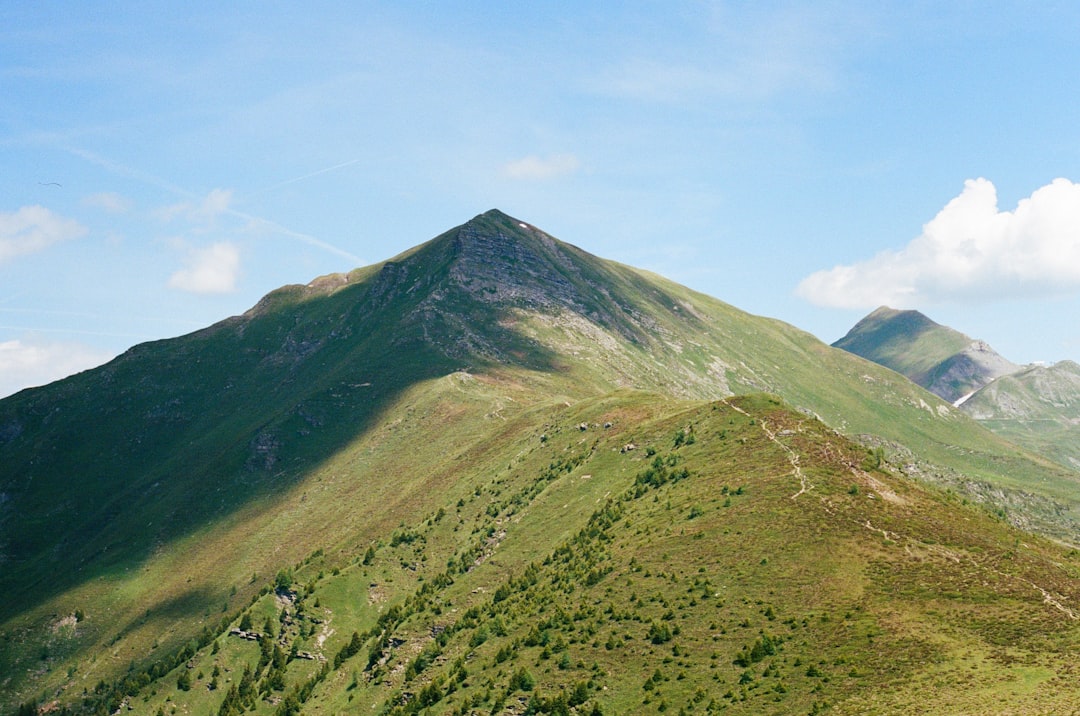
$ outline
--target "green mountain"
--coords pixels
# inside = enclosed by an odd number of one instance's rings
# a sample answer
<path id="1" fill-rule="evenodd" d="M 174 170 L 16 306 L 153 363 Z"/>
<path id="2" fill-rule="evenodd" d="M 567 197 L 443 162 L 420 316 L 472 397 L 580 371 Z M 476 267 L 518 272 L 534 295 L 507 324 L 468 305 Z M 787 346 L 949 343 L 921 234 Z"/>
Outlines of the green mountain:
<path id="1" fill-rule="evenodd" d="M 1073 469 L 1080 468 L 1080 382 L 1076 363 L 1067 360 L 1052 366 L 1016 366 L 995 353 L 983 342 L 973 340 L 953 329 L 939 325 L 917 311 L 898 311 L 883 307 L 869 314 L 833 345 L 893 369 L 954 404 L 989 429 L 1025 448 Z"/>
<path id="2" fill-rule="evenodd" d="M 977 392 L 962 405 L 963 410 L 995 432 L 1074 468 L 1080 468 L 1080 366 L 1071 361 L 1063 361 L 1049 366 L 1031 366 L 997 379 Z"/>
<path id="3" fill-rule="evenodd" d="M 775 712 L 978 712 L 1004 702 L 1051 712 L 1079 698 L 1067 673 L 1077 639 L 1076 552 L 1015 528 L 1017 524 L 1075 542 L 1078 474 L 1020 450 L 894 372 L 827 346 L 787 324 L 750 315 L 656 276 L 595 257 L 493 210 L 385 263 L 273 292 L 249 312 L 188 336 L 138 346 L 107 365 L 0 402 L 0 713 L 33 703 L 53 711 L 165 713 L 482 713 Z"/>
<path id="4" fill-rule="evenodd" d="M 901 311 L 882 306 L 860 321 L 842 338 L 832 345 L 893 369 L 954 405 L 997 377 L 1015 372 L 1019 367 L 1003 358 L 982 341 L 974 340 L 955 330 L 936 323 L 916 310 Z"/>

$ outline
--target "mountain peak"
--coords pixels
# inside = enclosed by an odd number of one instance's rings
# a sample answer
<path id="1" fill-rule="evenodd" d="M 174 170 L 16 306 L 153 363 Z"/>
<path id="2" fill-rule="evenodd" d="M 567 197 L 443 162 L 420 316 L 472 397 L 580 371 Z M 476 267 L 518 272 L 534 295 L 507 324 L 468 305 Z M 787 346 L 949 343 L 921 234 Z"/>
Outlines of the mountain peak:
<path id="1" fill-rule="evenodd" d="M 854 336 L 872 331 L 886 330 L 890 333 L 900 333 L 910 338 L 914 338 L 925 332 L 941 326 L 917 310 L 909 309 L 894 309 L 884 305 L 879 307 L 858 322 L 841 341 Z"/>
<path id="2" fill-rule="evenodd" d="M 985 342 L 973 339 L 953 329 L 939 324 L 915 310 L 896 310 L 883 305 L 857 323 L 845 336 L 833 345 L 895 370 L 942 398 L 955 403 L 997 377 L 1016 371 L 1018 367 L 1000 356 Z"/>
<path id="3" fill-rule="evenodd" d="M 513 259 L 515 254 L 527 249 L 507 249 L 509 247 L 523 244 L 530 247 L 533 252 L 539 251 L 549 254 L 562 254 L 560 249 L 566 246 L 535 226 L 511 216 L 497 209 L 491 209 L 473 218 L 450 232 L 456 235 L 456 247 L 459 251 L 472 252 L 479 251 L 488 253 L 487 257 L 493 261 Z"/>
<path id="4" fill-rule="evenodd" d="M 468 251 L 479 248 L 490 249 L 507 245 L 524 243 L 531 244 L 539 241 L 548 243 L 550 248 L 554 248 L 555 240 L 535 227 L 508 215 L 497 209 L 492 209 L 472 218 L 449 233 L 456 234 L 457 248 Z M 494 254 L 489 258 L 496 259 L 508 257 Z"/>
<path id="5" fill-rule="evenodd" d="M 450 275 L 455 282 L 485 302 L 523 301 L 534 306 L 553 302 L 565 305 L 577 303 L 570 294 L 572 288 L 570 277 L 580 272 L 568 255 L 567 247 L 533 226 L 493 209 L 474 218 L 456 229 L 452 244 L 453 262 Z"/>
<path id="6" fill-rule="evenodd" d="M 1019 541 L 983 509 L 970 509 L 893 473 L 890 459 L 1075 543 L 1076 481 L 998 441 L 892 372 L 825 348 L 810 335 L 772 319 L 758 318 L 657 276 L 596 257 L 494 209 L 385 262 L 278 290 L 247 315 L 217 328 L 141 346 L 109 365 L 0 401 L 0 714 L 47 695 L 46 710 L 113 711 L 126 702 L 193 713 L 290 710 L 303 694 L 305 712 L 328 712 L 352 698 L 383 710 L 492 710 L 529 696 L 542 706 L 584 689 L 595 711 L 630 711 L 641 697 L 641 674 L 668 668 L 665 649 L 627 647 L 620 634 L 655 643 L 681 624 L 686 680 L 650 681 L 648 697 L 687 704 L 748 674 L 738 655 L 774 642 L 734 626 L 777 612 L 785 623 L 801 623 L 772 672 L 783 667 L 788 689 L 748 689 L 733 712 L 807 711 L 814 699 L 828 699 L 839 711 L 864 711 L 870 695 L 884 712 L 911 708 L 902 690 L 924 685 L 926 649 L 936 649 L 932 628 L 946 628 L 951 654 L 993 653 L 1005 633 L 1018 660 L 1039 659 L 1053 673 L 1069 675 L 1069 645 L 1080 640 L 1073 606 L 1080 595 L 1062 549 L 1042 540 Z M 252 632 L 237 626 L 270 614 L 277 658 L 259 688 L 239 701 L 224 674 L 262 670 Z M 596 670 L 542 667 L 541 645 L 520 649 L 541 613 L 583 614 L 584 621 L 551 619 L 551 639 L 570 643 L 563 655 Z M 973 600 L 955 591 L 968 578 L 924 546 L 947 543 L 957 554 L 1017 554 L 972 574 L 980 587 Z M 1045 698 L 1030 708 L 1050 712 L 1077 699 L 1075 679 L 1046 680 Z M 955 689 L 982 687 L 987 711 L 1002 706 L 998 663 Z M 861 613 L 845 621 L 874 641 L 837 639 L 833 627 L 817 617 L 841 613 L 854 599 Z M 537 689 L 506 685 L 519 679 L 492 654 L 522 652 L 516 670 L 545 668 Z M 672 619 L 657 616 L 665 606 L 625 599 L 636 590 L 673 590 Z M 823 661 L 821 672 L 787 668 L 796 657 Z M 768 563 L 753 579 L 728 579 L 748 564 Z M 597 604 L 641 621 L 629 626 L 607 618 Z M 815 417 L 867 438 L 851 444 Z M 472 618 L 499 610 L 505 631 Z M 669 625 L 653 640 L 645 632 L 656 618 Z M 900 631 L 879 628 L 902 608 Z M 958 657 L 940 667 L 970 672 Z M 663 565 L 665 573 L 634 569 L 633 564 Z M 1032 706 L 1029 692 L 1016 697 L 1017 707 Z"/>
<path id="7" fill-rule="evenodd" d="M 521 226 L 528 226 L 523 222 L 521 222 L 497 208 L 493 208 L 479 214 L 467 223 L 480 222 L 510 222 L 515 223 Z"/>

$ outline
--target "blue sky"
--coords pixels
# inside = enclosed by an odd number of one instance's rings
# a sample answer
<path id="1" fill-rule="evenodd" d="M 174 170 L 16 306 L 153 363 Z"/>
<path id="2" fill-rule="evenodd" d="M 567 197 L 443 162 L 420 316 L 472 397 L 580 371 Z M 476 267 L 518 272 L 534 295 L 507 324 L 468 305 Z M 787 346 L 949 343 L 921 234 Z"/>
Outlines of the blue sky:
<path id="1" fill-rule="evenodd" d="M 784 319 L 831 343 L 877 304 L 910 307 L 989 343 L 1013 361 L 1080 359 L 1080 175 L 1080 7 L 1073 3 L 573 3 L 185 3 L 16 2 L 0 8 L 0 396 L 100 363 L 138 342 L 179 335 L 242 312 L 277 286 L 380 261 L 495 207 L 603 257 L 653 270 L 753 313 Z"/>

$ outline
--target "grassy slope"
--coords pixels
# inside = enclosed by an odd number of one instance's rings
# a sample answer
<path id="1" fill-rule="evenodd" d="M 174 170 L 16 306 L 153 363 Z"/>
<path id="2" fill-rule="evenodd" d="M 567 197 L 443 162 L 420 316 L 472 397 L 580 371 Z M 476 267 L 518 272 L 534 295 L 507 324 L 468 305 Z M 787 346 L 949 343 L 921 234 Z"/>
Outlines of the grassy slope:
<path id="1" fill-rule="evenodd" d="M 276 713 L 290 694 L 311 683 L 304 714 L 408 712 L 426 698 L 433 713 L 520 713 L 528 702 L 557 709 L 557 699 L 579 700 L 578 713 L 674 712 L 803 713 L 826 708 L 832 713 L 1047 713 L 1076 702 L 1070 654 L 1080 636 L 1074 612 L 1078 556 L 1021 533 L 983 512 L 881 470 L 863 470 L 866 453 L 811 419 L 765 397 L 710 404 L 675 403 L 626 394 L 507 420 L 502 448 L 473 455 L 478 470 L 458 485 L 461 497 L 447 500 L 443 510 L 417 505 L 418 515 L 375 543 L 372 559 L 364 565 L 367 541 L 330 547 L 297 567 L 299 602 L 268 593 L 251 607 L 257 629 L 269 618 L 284 635 L 277 644 L 316 655 L 287 663 L 282 686 L 250 699 L 256 713 Z M 222 635 L 168 675 L 130 700 L 136 712 L 213 713 L 261 653 L 258 644 Z M 370 634 L 356 655 L 336 661 L 353 631 Z M 174 687 L 183 671 L 194 681 L 190 692 Z M 220 671 L 216 690 L 208 690 L 215 665 Z M 255 685 L 271 682 L 269 665 Z M 680 430 L 694 441 L 676 445 Z M 619 452 L 631 438 L 638 449 Z"/>
<path id="2" fill-rule="evenodd" d="M 1049 456 L 1063 464 L 1080 468 L 1080 367 L 1069 360 L 1050 366 L 1032 366 L 1018 373 L 1000 378 L 976 393 L 963 407 L 965 411 L 995 432 Z"/>
<path id="3" fill-rule="evenodd" d="M 812 336 L 783 322 L 751 316 L 728 305 L 659 278 L 652 278 L 678 301 L 693 308 L 701 328 L 678 333 L 680 323 L 673 324 L 672 332 L 682 343 L 665 364 L 677 366 L 667 374 L 677 374 L 678 367 L 688 367 L 696 361 L 698 375 L 707 362 L 721 362 L 732 392 L 762 390 L 778 394 L 795 407 L 810 412 L 848 435 L 870 434 L 907 448 L 936 466 L 1002 487 L 1045 496 L 1066 506 L 1069 515 L 1052 515 L 1043 510 L 1036 517 L 1042 529 L 1073 540 L 1074 529 L 1058 518 L 1080 518 L 1080 485 L 1076 473 L 1020 449 L 1002 437 L 990 432 L 950 405 L 884 367 L 841 350 L 830 349 Z"/>
<path id="4" fill-rule="evenodd" d="M 872 312 L 834 345 L 895 370 L 923 386 L 952 397 L 961 397 L 1002 371 L 1016 371 L 996 378 L 963 403 L 962 410 L 993 432 L 1029 450 L 1073 469 L 1080 467 L 1080 453 L 1077 449 L 1077 412 L 1073 407 L 1079 393 L 1075 364 L 1067 361 L 1053 367 L 1031 366 L 1022 369 L 990 354 L 984 356 L 984 369 L 977 372 L 979 382 L 972 382 L 973 376 L 963 370 L 948 379 L 942 377 L 956 366 L 971 359 L 957 353 L 972 344 L 971 339 L 952 329 L 939 325 L 916 311 L 898 311 L 882 307 Z M 950 385 L 949 393 L 942 393 Z"/>
<path id="5" fill-rule="evenodd" d="M 247 603 L 273 573 L 320 549 L 338 561 L 420 519 L 471 497 L 506 466 L 535 452 L 538 436 L 579 406 L 626 386 L 653 390 L 653 396 L 613 397 L 628 424 L 644 424 L 676 409 L 658 395 L 715 398 L 734 392 L 771 390 L 849 433 L 878 433 L 956 471 L 1072 500 L 1075 476 L 1032 460 L 886 369 L 824 346 L 808 335 L 781 323 L 751 316 L 654 276 L 596 259 L 563 244 L 488 245 L 537 275 L 534 285 L 474 270 L 472 284 L 446 283 L 456 269 L 453 231 L 386 264 L 274 293 L 248 315 L 186 338 L 142 346 L 110 366 L 3 402 L 0 435 L 5 435 L 2 490 L 13 495 L 0 552 L 37 557 L 6 562 L 0 581 L 7 594 L 0 652 L 0 708 L 26 698 L 39 699 L 62 687 L 65 698 L 177 648 Z M 577 512 L 530 523 L 538 544 L 554 549 L 553 535 L 568 539 L 594 507 L 581 502 Z M 530 290 L 556 284 L 561 302 L 536 309 Z M 475 538 L 463 535 L 427 556 L 434 565 Z M 515 231 L 509 217 L 484 216 L 483 230 Z M 405 594 L 416 585 L 405 572 L 385 594 Z M 31 444 L 14 451 L 11 425 Z M 356 610 L 358 630 L 375 617 L 356 606 Z M 87 617 L 72 628 L 67 618 L 78 610 Z M 526 229 L 522 241 L 536 240 L 536 230 Z"/>
<path id="6" fill-rule="evenodd" d="M 833 345 L 888 367 L 918 382 L 918 377 L 928 375 L 936 366 L 967 347 L 972 342 L 970 338 L 952 329 L 936 323 L 917 311 L 902 311 L 881 306 L 857 323 L 846 336 L 837 341 Z"/>

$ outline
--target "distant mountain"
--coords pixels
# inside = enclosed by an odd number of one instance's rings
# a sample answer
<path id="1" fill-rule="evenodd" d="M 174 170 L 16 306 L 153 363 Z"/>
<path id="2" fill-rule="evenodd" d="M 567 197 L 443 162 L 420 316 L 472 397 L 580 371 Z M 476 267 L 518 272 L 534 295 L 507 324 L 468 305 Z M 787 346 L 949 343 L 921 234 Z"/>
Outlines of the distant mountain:
<path id="1" fill-rule="evenodd" d="M 1025 708 L 1050 713 L 1080 701 L 1071 669 L 1080 634 L 1077 553 L 1016 526 L 1079 544 L 1080 475 L 1019 448 L 892 371 L 830 347 L 794 327 L 747 313 L 652 274 L 601 259 L 498 211 L 489 211 L 384 263 L 274 291 L 248 312 L 187 336 L 137 346 L 105 366 L 0 400 L 0 706 L 0 710 L 217 714 L 442 713 L 835 712 L 966 713 Z"/>
<path id="2" fill-rule="evenodd" d="M 893 309 L 882 306 L 860 321 L 842 338 L 832 345 L 893 369 L 950 403 L 956 403 L 998 377 L 1018 371 L 1019 367 L 999 355 L 985 342 L 973 339 L 955 330 L 936 323 L 918 311 Z"/>
<path id="3" fill-rule="evenodd" d="M 994 432 L 1068 467 L 1080 469 L 1080 369 L 1070 360 L 1050 366 L 1018 366 L 1001 357 L 982 341 L 974 340 L 955 330 L 936 323 L 917 311 L 902 311 L 881 307 L 857 323 L 846 336 L 833 345 L 893 369 L 950 402 Z"/>
<path id="4" fill-rule="evenodd" d="M 1050 366 L 1030 366 L 994 381 L 976 393 L 962 405 L 963 410 L 996 432 L 1047 455 L 1064 464 L 1080 469 L 1080 365 L 1071 361 L 1062 361 Z"/>

